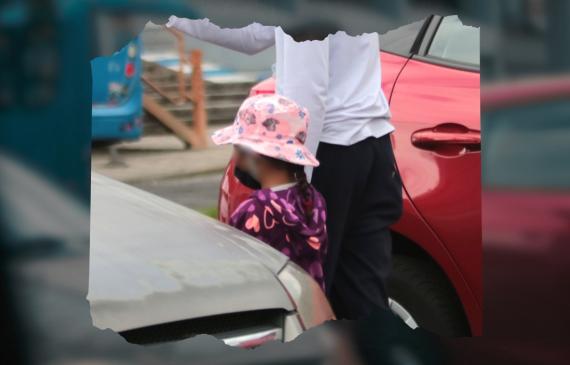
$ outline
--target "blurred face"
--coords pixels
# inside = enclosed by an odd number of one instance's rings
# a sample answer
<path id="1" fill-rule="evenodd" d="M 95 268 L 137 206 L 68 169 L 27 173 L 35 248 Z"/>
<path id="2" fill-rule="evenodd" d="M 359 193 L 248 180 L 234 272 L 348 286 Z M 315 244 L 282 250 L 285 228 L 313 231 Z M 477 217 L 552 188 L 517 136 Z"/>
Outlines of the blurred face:
<path id="1" fill-rule="evenodd" d="M 234 157 L 235 163 L 237 167 L 250 175 L 255 179 L 259 181 L 265 170 L 265 165 L 263 159 L 260 158 L 258 154 L 246 148 L 242 147 L 238 145 L 234 145 Z"/>

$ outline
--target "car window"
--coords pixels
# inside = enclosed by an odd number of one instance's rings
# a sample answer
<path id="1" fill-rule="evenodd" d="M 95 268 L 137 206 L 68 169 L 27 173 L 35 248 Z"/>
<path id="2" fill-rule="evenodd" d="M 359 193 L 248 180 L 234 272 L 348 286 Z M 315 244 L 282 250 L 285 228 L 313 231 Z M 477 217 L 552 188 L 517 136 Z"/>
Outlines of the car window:
<path id="1" fill-rule="evenodd" d="M 402 55 L 406 55 L 410 53 L 413 44 L 425 20 L 423 20 L 408 24 L 380 35 L 380 50 Z"/>
<path id="2" fill-rule="evenodd" d="M 480 41 L 479 28 L 465 25 L 461 21 L 457 15 L 452 16 L 447 16 L 443 18 L 433 39 L 428 52 L 428 56 L 443 59 L 449 61 L 475 66 L 479 66 L 480 62 Z"/>
<path id="3" fill-rule="evenodd" d="M 568 158 L 570 154 L 570 100 L 566 99 L 519 107 L 515 107 L 491 112 L 484 114 L 483 123 L 483 145 L 482 164 L 483 184 L 489 187 L 556 189 L 567 188 L 570 184 L 570 168 L 568 168 Z"/>

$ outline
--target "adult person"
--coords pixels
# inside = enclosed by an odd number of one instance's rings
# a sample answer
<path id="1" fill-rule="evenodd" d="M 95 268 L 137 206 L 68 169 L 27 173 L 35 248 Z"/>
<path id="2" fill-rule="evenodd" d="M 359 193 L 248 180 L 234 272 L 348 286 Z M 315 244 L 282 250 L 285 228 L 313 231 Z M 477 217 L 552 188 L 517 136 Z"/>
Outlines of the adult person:
<path id="1" fill-rule="evenodd" d="M 327 225 L 329 245 L 324 265 L 326 291 L 338 319 L 358 319 L 388 305 L 385 283 L 391 264 L 391 239 L 389 228 L 401 215 L 402 198 L 401 183 L 396 167 L 389 135 L 394 129 L 390 122 L 389 106 L 381 87 L 381 67 L 379 57 L 379 37 L 377 33 L 366 33 L 353 37 L 342 31 L 330 34 L 323 40 L 296 41 L 279 26 L 267 26 L 256 23 L 237 29 L 220 28 L 207 19 L 193 20 L 171 16 L 166 26 L 177 29 L 193 37 L 247 54 L 254 54 L 275 45 L 276 49 L 276 63 L 275 72 L 277 93 L 290 98 L 308 109 L 311 120 L 305 145 L 312 153 L 316 152 L 320 165 L 314 172 L 311 183 L 324 195 L 327 206 Z"/>

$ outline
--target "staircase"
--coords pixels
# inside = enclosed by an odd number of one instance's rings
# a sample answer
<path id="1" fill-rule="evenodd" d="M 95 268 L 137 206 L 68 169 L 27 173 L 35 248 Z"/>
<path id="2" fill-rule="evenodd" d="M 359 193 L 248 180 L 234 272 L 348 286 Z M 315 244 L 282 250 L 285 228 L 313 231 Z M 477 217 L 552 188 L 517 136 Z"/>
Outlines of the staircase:
<path id="1" fill-rule="evenodd" d="M 217 83 L 204 81 L 206 94 L 206 109 L 209 125 L 226 125 L 231 123 L 239 107 L 243 101 L 249 94 L 249 90 L 256 83 L 252 82 L 235 82 Z M 143 61 L 144 76 L 147 78 L 172 98 L 176 99 L 179 95 L 178 90 L 178 85 L 177 72 L 153 62 Z M 188 101 L 182 104 L 175 104 L 164 98 L 143 82 L 145 95 L 150 96 L 186 124 L 191 125 L 192 121 L 192 112 L 193 104 Z M 143 118 L 145 135 L 152 135 L 169 133 L 169 131 L 151 115 L 146 112 Z"/>

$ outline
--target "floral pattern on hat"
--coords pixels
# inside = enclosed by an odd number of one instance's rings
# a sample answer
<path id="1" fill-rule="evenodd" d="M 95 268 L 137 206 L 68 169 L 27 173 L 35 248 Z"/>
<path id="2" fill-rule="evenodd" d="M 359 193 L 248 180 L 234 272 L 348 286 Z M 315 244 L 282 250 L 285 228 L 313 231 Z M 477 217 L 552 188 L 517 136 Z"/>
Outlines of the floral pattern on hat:
<path id="1" fill-rule="evenodd" d="M 309 117 L 307 110 L 292 100 L 283 96 L 272 94 L 262 94 L 247 98 L 242 104 L 232 126 L 216 131 L 211 138 L 217 144 L 226 144 L 231 143 L 245 146 L 260 154 L 300 165 L 318 166 L 318 162 L 315 157 L 305 146 Z"/>

